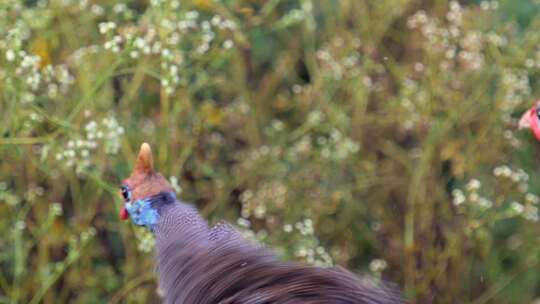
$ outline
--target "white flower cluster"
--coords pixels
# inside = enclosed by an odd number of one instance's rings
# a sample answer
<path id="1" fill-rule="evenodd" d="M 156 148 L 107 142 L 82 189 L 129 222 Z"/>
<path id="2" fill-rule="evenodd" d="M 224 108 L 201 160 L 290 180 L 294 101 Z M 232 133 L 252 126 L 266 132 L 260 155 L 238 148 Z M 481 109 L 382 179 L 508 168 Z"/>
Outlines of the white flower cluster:
<path id="1" fill-rule="evenodd" d="M 482 10 L 487 10 L 485 11 L 493 10 L 497 10 L 499 7 L 499 2 L 497 1 L 491 1 L 483 0 L 485 1 L 481 1 L 480 6 Z"/>
<path id="2" fill-rule="evenodd" d="M 34 185 L 30 185 L 24 195 L 25 200 L 29 201 L 33 201 L 39 197 L 43 196 L 44 195 L 44 191 L 43 187 Z"/>
<path id="3" fill-rule="evenodd" d="M 465 33 L 465 34 L 460 41 L 460 45 L 462 49 L 459 53 L 458 57 L 458 61 L 465 67 L 470 70 L 479 70 L 483 66 L 484 62 L 484 56 L 482 53 L 482 49 L 484 42 L 484 38 L 481 32 L 475 31 L 470 31 Z"/>
<path id="4" fill-rule="evenodd" d="M 85 243 L 95 236 L 96 235 L 96 231 L 94 227 L 90 227 L 85 231 L 82 232 L 80 236 L 80 240 L 84 243 Z"/>
<path id="5" fill-rule="evenodd" d="M 535 53 L 535 54 L 534 58 L 530 58 L 526 59 L 524 64 L 526 68 L 531 69 L 539 69 L 540 67 L 540 48 L 538 48 Z"/>
<path id="6" fill-rule="evenodd" d="M 85 56 L 99 53 L 102 49 L 103 48 L 99 45 L 88 45 L 90 46 L 82 47 L 76 50 L 68 57 L 67 61 L 70 66 L 77 66 L 81 63 Z"/>
<path id="7" fill-rule="evenodd" d="M 137 229 L 135 234 L 137 241 L 137 248 L 139 251 L 147 253 L 152 251 L 155 246 L 155 238 L 153 234 L 154 233 L 152 233 L 146 229 L 142 228 L 138 229 Z"/>
<path id="8" fill-rule="evenodd" d="M 106 34 L 110 31 L 114 31 L 112 30 L 116 29 L 116 23 L 110 21 L 108 22 L 103 22 L 98 24 L 98 26 L 100 34 Z"/>
<path id="9" fill-rule="evenodd" d="M 57 217 L 62 215 L 63 211 L 62 205 L 59 203 L 54 203 L 50 205 L 50 213 L 51 213 L 53 217 Z"/>
<path id="10" fill-rule="evenodd" d="M 498 47 L 503 47 L 507 45 L 508 45 L 508 39 L 504 36 L 501 35 L 494 32 L 488 32 L 486 35 L 486 41 L 492 44 L 493 46 Z"/>
<path id="11" fill-rule="evenodd" d="M 533 222 L 538 222 L 539 218 L 539 213 L 538 215 L 539 210 L 537 204 L 523 204 L 516 201 L 515 201 L 511 203 L 511 211 L 517 215 L 521 216 L 526 219 Z"/>
<path id="12" fill-rule="evenodd" d="M 493 202 L 489 198 L 480 196 L 479 191 L 481 187 L 481 182 L 476 179 L 472 179 L 465 185 L 466 194 L 460 189 L 455 189 L 452 191 L 453 203 L 457 208 L 468 201 L 472 205 L 480 207 L 482 209 L 488 209 L 493 206 Z"/>
<path id="13" fill-rule="evenodd" d="M 484 63 L 483 47 L 486 39 L 483 33 L 476 31 L 465 32 L 462 26 L 463 20 L 463 9 L 457 0 L 449 2 L 449 9 L 446 15 L 447 24 L 443 24 L 436 18 L 429 17 L 425 11 L 421 10 L 417 12 L 409 18 L 407 24 L 410 29 L 418 30 L 426 40 L 428 44 L 428 48 L 442 54 L 444 59 L 441 63 L 441 69 L 447 70 L 456 66 L 460 67 L 467 71 L 475 71 L 479 70 L 483 67 Z"/>
<path id="14" fill-rule="evenodd" d="M 286 150 L 286 157 L 292 160 L 296 160 L 300 157 L 310 156 L 314 152 L 320 152 L 319 156 L 326 160 L 341 161 L 357 153 L 360 149 L 360 145 L 351 138 L 345 135 L 339 130 L 336 128 L 332 128 L 332 129 L 322 134 L 315 135 L 309 134 L 304 135 Z M 313 111 L 308 114 L 306 124 L 302 128 L 310 128 L 317 129 L 324 120 L 324 114 L 319 111 Z M 315 146 L 319 149 L 314 149 Z"/>
<path id="15" fill-rule="evenodd" d="M 131 9 L 124 3 L 117 3 L 113 6 L 112 10 L 116 15 L 120 15 L 121 16 L 125 19 L 130 19 L 134 17 L 135 13 L 132 9 Z"/>
<path id="16" fill-rule="evenodd" d="M 501 82 L 504 92 L 502 107 L 507 112 L 513 111 L 516 107 L 520 105 L 524 102 L 529 102 L 531 93 L 531 90 L 528 73 L 524 70 L 510 70 L 506 69 L 503 73 Z"/>
<path id="17" fill-rule="evenodd" d="M 293 226 L 303 235 L 312 235 L 314 232 L 312 219 L 306 219 L 302 222 L 298 222 Z"/>
<path id="18" fill-rule="evenodd" d="M 336 129 L 331 129 L 329 136 L 319 136 L 316 140 L 317 145 L 321 148 L 320 151 L 322 158 L 329 159 L 339 161 L 344 159 L 352 155 L 357 153 L 360 149 L 359 144 L 354 141 L 350 138 L 343 135 L 340 131 Z"/>
<path id="19" fill-rule="evenodd" d="M 42 69 L 43 81 L 46 85 L 46 91 L 47 95 L 51 98 L 56 98 L 60 94 L 66 94 L 71 85 L 74 83 L 75 79 L 70 73 L 67 66 L 63 64 L 59 65 L 47 65 Z"/>
<path id="20" fill-rule="evenodd" d="M 359 52 L 357 51 L 343 55 L 339 53 L 343 48 L 345 42 L 343 39 L 338 37 L 333 40 L 329 45 L 323 47 L 316 52 L 317 59 L 321 62 L 323 68 L 327 68 L 333 76 L 334 80 L 338 81 L 347 78 L 355 77 L 361 74 L 362 70 L 360 67 L 361 62 Z M 360 41 L 357 39 L 353 39 L 351 43 L 353 49 L 357 49 L 360 45 Z M 366 86 L 369 90 L 372 86 Z"/>
<path id="21" fill-rule="evenodd" d="M 68 167 L 72 167 L 76 166 L 78 170 L 76 171 L 81 171 L 85 169 L 91 165 L 90 156 L 90 150 L 97 148 L 97 142 L 93 141 L 88 141 L 80 139 L 68 141 L 66 147 L 63 151 L 56 154 L 56 159 L 59 161 L 64 161 L 64 164 Z"/>
<path id="22" fill-rule="evenodd" d="M 536 203 L 532 202 L 534 203 L 525 204 L 524 212 L 523 212 L 522 216 L 526 219 L 533 222 L 538 222 L 540 218 L 539 216 L 539 212 L 538 203 Z"/>
<path id="23" fill-rule="evenodd" d="M 92 166 L 91 153 L 102 146 L 105 153 L 112 154 L 116 154 L 120 150 L 121 138 L 125 131 L 123 127 L 119 125 L 118 121 L 113 116 L 103 118 L 99 124 L 93 120 L 87 123 L 84 128 L 85 136 L 69 140 L 61 152 L 56 153 L 56 160 L 61 161 L 68 167 L 75 167 L 78 174 Z"/>
<path id="24" fill-rule="evenodd" d="M 402 83 L 401 90 L 401 94 L 400 103 L 404 108 L 407 112 L 407 115 L 403 115 L 403 120 L 402 118 L 401 123 L 404 129 L 409 130 L 413 128 L 421 119 L 421 111 L 418 109 L 423 107 L 428 101 L 428 96 L 425 91 L 421 89 L 417 81 L 410 78 L 405 78 Z"/>
<path id="25" fill-rule="evenodd" d="M 318 241 L 314 233 L 313 223 L 311 219 L 308 218 L 294 224 L 295 225 L 285 224 L 282 229 L 287 233 L 293 233 L 293 228 L 301 234 L 300 239 L 294 251 L 295 256 L 304 260 L 308 263 L 323 267 L 327 267 L 332 266 L 333 260 L 324 247 L 320 246 Z"/>
<path id="26" fill-rule="evenodd" d="M 121 138 L 125 131 L 124 129 L 118 122 L 114 117 L 110 116 L 103 119 L 100 126 L 93 121 L 86 125 L 85 129 L 87 133 L 87 139 L 92 139 L 96 138 L 101 139 L 104 145 L 105 152 L 109 154 L 117 154 L 120 148 L 121 144 Z"/>
<path id="27" fill-rule="evenodd" d="M 19 204 L 21 200 L 16 194 L 8 189 L 8 184 L 5 182 L 0 182 L 0 202 L 6 203 L 7 205 L 11 207 L 15 206 Z"/>
<path id="28" fill-rule="evenodd" d="M 374 274 L 379 276 L 383 270 L 384 271 L 388 266 L 388 264 L 385 260 L 381 259 L 375 259 L 371 261 L 369 265 L 369 270 Z"/>
<path id="29" fill-rule="evenodd" d="M 234 22 L 215 14 L 211 19 L 201 18 L 197 11 L 189 11 L 183 14 L 162 16 L 158 24 L 149 23 L 139 27 L 122 28 L 111 21 L 99 23 L 99 32 L 109 39 L 103 43 L 103 48 L 114 53 L 121 53 L 125 52 L 133 59 L 137 59 L 143 56 L 159 56 L 161 69 L 160 80 L 165 93 L 172 94 L 181 82 L 180 72 L 185 61 L 184 56 L 189 55 L 195 57 L 206 54 L 211 48 L 219 33 L 220 37 L 232 36 L 228 33 L 237 29 Z M 231 38 L 223 38 L 220 47 L 225 50 L 230 49 L 235 45 Z M 157 6 L 161 5 L 161 1 L 154 1 Z"/>
<path id="30" fill-rule="evenodd" d="M 463 212 L 474 211 L 476 207 L 480 207 L 480 211 L 479 216 L 489 209 L 500 218 L 520 216 L 527 220 L 534 222 L 538 222 L 539 218 L 539 211 L 538 206 L 540 202 L 540 198 L 536 195 L 532 193 L 527 193 L 527 183 L 529 178 L 528 174 L 521 169 L 513 170 L 505 165 L 496 167 L 492 173 L 498 178 L 504 178 L 509 182 L 518 186 L 517 197 L 511 193 L 492 194 L 496 197 L 497 204 L 494 204 L 492 200 L 479 194 L 481 190 L 481 182 L 476 179 L 471 179 L 465 186 L 465 192 L 459 188 L 452 191 L 453 204 Z M 503 184 L 501 188 L 505 188 Z"/>
<path id="31" fill-rule="evenodd" d="M 182 191 L 182 189 L 180 185 L 179 184 L 178 178 L 174 176 L 171 176 L 169 179 L 170 184 L 173 188 L 175 190 L 176 194 L 180 194 Z"/>
<path id="32" fill-rule="evenodd" d="M 78 1 L 70 0 L 63 0 L 64 7 L 65 6 L 67 6 L 76 5 L 79 10 L 84 11 L 88 11 L 95 15 L 96 16 L 101 16 L 105 13 L 105 9 L 100 5 L 95 3 L 91 4 L 89 0 L 82 0 Z"/>
<path id="33" fill-rule="evenodd" d="M 12 83 L 16 81 L 22 81 L 28 89 L 24 92 L 27 94 L 21 94 L 21 102 L 31 102 L 35 99 L 35 95 L 40 93 L 41 90 L 45 90 L 45 92 L 50 98 L 54 98 L 61 94 L 65 94 L 74 82 L 74 78 L 70 73 L 67 66 L 62 64 L 54 66 L 49 64 L 42 68 L 42 61 L 40 56 L 29 54 L 25 50 L 16 51 L 12 49 L 6 49 L 5 54 L 6 60 L 12 64 L 14 68 L 13 77 L 4 75 L 6 83 Z"/>
<path id="34" fill-rule="evenodd" d="M 316 110 L 309 113 L 307 118 L 307 122 L 311 125 L 315 126 L 321 123 L 325 118 L 324 113 L 320 111 Z"/>
<path id="35" fill-rule="evenodd" d="M 285 28 L 293 25 L 298 23 L 302 21 L 306 18 L 306 15 L 304 11 L 299 9 L 293 9 L 289 11 L 274 25 L 279 28 Z"/>
<path id="36" fill-rule="evenodd" d="M 240 199 L 242 206 L 241 214 L 243 218 L 249 218 L 251 215 L 258 219 L 262 219 L 266 217 L 267 211 L 266 205 L 269 204 L 277 208 L 281 208 L 284 207 L 286 198 L 287 190 L 285 186 L 280 182 L 274 181 L 260 186 L 256 192 L 252 192 L 251 190 L 246 190 L 241 194 Z"/>
<path id="37" fill-rule="evenodd" d="M 117 35 L 115 35 L 109 40 L 105 42 L 103 46 L 105 50 L 109 50 L 114 53 L 119 53 L 121 49 L 121 43 L 123 42 L 123 38 L 121 36 Z"/>
<path id="38" fill-rule="evenodd" d="M 508 129 L 503 132 L 504 139 L 508 140 L 508 141 L 513 148 L 518 149 L 521 147 L 521 141 L 515 136 L 514 131 L 515 130 L 509 129 Z"/>
<path id="39" fill-rule="evenodd" d="M 335 80 L 341 80 L 343 76 L 343 69 L 342 67 L 337 60 L 333 57 L 332 56 L 328 50 L 323 49 L 319 50 L 318 50 L 316 54 L 318 59 L 322 62 L 323 62 L 328 66 L 329 66 L 331 70 L 333 73 Z"/>
<path id="40" fill-rule="evenodd" d="M 237 225 L 243 228 L 248 229 L 250 228 L 251 224 L 252 223 L 248 220 L 244 218 L 241 217 L 237 219 Z"/>
<path id="41" fill-rule="evenodd" d="M 313 151 L 313 148 L 311 136 L 307 135 L 305 135 L 299 140 L 295 143 L 292 146 L 288 151 L 288 157 L 293 160 L 295 160 L 299 157 L 305 156 L 309 156 Z"/>
<path id="42" fill-rule="evenodd" d="M 496 177 L 503 177 L 508 178 L 515 183 L 521 184 L 522 186 L 520 188 L 525 191 L 527 190 L 526 183 L 527 183 L 529 179 L 529 175 L 522 169 L 512 170 L 509 166 L 505 165 L 494 167 L 493 174 Z"/>

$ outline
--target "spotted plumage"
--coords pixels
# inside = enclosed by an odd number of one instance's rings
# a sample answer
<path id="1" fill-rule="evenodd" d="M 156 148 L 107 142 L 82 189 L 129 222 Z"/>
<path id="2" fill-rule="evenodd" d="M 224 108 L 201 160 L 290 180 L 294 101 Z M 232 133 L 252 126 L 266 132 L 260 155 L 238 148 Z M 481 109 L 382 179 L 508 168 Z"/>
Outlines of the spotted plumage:
<path id="1" fill-rule="evenodd" d="M 270 251 L 247 241 L 230 225 L 222 223 L 211 228 L 194 207 L 178 200 L 167 180 L 153 170 L 151 150 L 147 144 L 142 144 L 133 173 L 122 183 L 121 194 L 125 201 L 125 206 L 120 213 L 122 218 L 131 218 L 135 224 L 144 226 L 153 231 L 156 237 L 156 268 L 164 303 L 205 304 L 246 304 L 339 303 L 343 304 L 364 303 L 404 303 L 400 293 L 387 285 L 367 278 L 361 278 L 342 268 L 320 268 L 280 260 Z"/>

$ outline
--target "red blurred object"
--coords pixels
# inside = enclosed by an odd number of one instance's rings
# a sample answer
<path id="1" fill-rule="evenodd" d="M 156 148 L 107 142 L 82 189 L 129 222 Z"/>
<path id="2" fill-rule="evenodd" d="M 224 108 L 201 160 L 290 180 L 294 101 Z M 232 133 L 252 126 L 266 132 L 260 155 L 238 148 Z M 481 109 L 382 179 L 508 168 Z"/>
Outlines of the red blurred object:
<path id="1" fill-rule="evenodd" d="M 519 129 L 530 129 L 538 140 L 540 140 L 540 101 L 537 101 L 530 109 L 523 114 L 519 122 Z"/>
<path id="2" fill-rule="evenodd" d="M 120 219 L 123 220 L 127 220 L 129 217 L 129 215 L 126 209 L 127 208 L 122 207 L 120 211 Z"/>

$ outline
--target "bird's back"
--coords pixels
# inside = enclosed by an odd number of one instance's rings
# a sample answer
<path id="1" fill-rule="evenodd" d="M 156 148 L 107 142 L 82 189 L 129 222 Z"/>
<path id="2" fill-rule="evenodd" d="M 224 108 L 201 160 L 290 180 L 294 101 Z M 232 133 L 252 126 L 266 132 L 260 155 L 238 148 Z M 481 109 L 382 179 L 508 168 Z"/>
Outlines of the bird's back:
<path id="1" fill-rule="evenodd" d="M 226 230 L 217 238 L 211 234 L 212 229 L 207 227 L 204 220 L 191 211 L 184 211 L 182 222 L 187 224 L 178 227 L 178 234 L 167 228 L 167 236 L 159 237 L 160 229 L 155 230 L 158 241 L 156 250 L 160 285 L 164 291 L 166 303 L 211 303 L 234 304 L 293 303 L 404 303 L 398 291 L 366 278 L 360 278 L 342 268 L 323 268 L 281 261 L 272 252 L 254 245 L 240 237 L 238 233 Z M 179 202 L 171 208 L 186 208 Z M 183 211 L 167 211 L 173 213 Z"/>

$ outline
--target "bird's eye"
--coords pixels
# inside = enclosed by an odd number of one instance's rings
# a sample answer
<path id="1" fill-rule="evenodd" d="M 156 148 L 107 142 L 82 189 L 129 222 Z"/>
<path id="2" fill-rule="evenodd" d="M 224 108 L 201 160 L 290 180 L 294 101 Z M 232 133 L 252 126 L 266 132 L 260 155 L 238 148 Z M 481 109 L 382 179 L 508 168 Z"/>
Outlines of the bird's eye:
<path id="1" fill-rule="evenodd" d="M 536 106 L 536 115 L 539 120 L 540 118 L 540 104 Z"/>
<path id="2" fill-rule="evenodd" d="M 131 193 L 128 187 L 124 185 L 120 187 L 122 188 L 121 189 L 122 197 L 123 197 L 125 201 L 129 201 L 131 197 Z"/>

